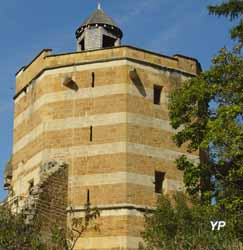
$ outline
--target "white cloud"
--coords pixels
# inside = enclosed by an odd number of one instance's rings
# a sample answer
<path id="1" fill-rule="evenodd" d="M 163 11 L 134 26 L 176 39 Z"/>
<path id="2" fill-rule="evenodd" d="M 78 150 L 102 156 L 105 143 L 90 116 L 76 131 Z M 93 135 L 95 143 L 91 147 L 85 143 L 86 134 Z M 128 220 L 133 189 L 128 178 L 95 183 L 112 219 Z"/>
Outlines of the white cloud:
<path id="1" fill-rule="evenodd" d="M 164 51 L 172 49 L 177 44 L 181 42 L 179 41 L 185 40 L 185 36 L 190 36 L 190 31 L 200 28 L 200 24 L 207 15 L 207 11 L 206 6 L 197 12 L 192 10 L 190 6 L 186 6 L 184 2 L 183 4 L 177 5 L 173 12 L 168 17 L 168 25 L 166 29 L 162 28 L 147 45 L 150 49 L 159 51 L 163 50 Z"/>
<path id="2" fill-rule="evenodd" d="M 138 16 L 144 12 L 145 11 L 156 9 L 159 6 L 157 5 L 161 2 L 158 0 L 143 0 L 139 1 L 136 1 L 135 5 L 133 4 L 131 8 L 130 8 L 126 14 L 126 15 L 119 16 L 116 18 L 115 19 L 119 20 L 119 24 L 124 25 L 129 22 L 132 18 L 134 21 L 134 17 Z"/>

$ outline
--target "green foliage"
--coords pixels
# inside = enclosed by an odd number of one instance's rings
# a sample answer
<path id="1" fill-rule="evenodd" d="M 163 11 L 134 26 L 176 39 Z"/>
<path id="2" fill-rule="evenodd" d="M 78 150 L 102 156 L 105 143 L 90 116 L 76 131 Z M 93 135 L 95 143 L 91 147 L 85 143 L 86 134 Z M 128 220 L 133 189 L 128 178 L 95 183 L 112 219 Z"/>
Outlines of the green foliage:
<path id="1" fill-rule="evenodd" d="M 236 233 L 238 228 L 242 228 L 242 215 L 226 213 L 222 211 L 217 210 L 216 207 L 203 205 L 194 199 L 194 201 L 188 201 L 186 197 L 181 194 L 176 194 L 172 200 L 167 197 L 162 196 L 158 201 L 157 208 L 154 212 L 146 215 L 145 219 L 146 223 L 145 230 L 143 234 L 144 244 L 140 246 L 140 250 L 208 250 L 234 250 L 240 250 L 242 246 L 239 240 L 239 235 Z M 226 226 L 220 230 L 216 230 L 212 231 L 212 227 L 210 221 L 219 221 L 221 220 L 226 221 Z"/>
<path id="2" fill-rule="evenodd" d="M 228 17 L 232 20 L 240 22 L 231 30 L 231 37 L 238 42 L 232 50 L 224 48 L 220 50 L 217 56 L 212 59 L 212 65 L 209 70 L 201 73 L 196 77 L 192 78 L 181 84 L 176 84 L 174 90 L 170 96 L 169 105 L 171 125 L 178 131 L 173 138 L 178 147 L 185 144 L 189 153 L 198 151 L 200 155 L 200 162 L 190 161 L 186 156 L 182 156 L 176 161 L 178 169 L 184 171 L 184 183 L 192 200 L 188 201 L 183 195 L 176 195 L 172 201 L 162 196 L 157 205 L 157 209 L 151 214 L 146 215 L 146 227 L 143 235 L 144 245 L 139 248 L 147 250 L 214 250 L 238 250 L 243 249 L 242 241 L 243 236 L 243 149 L 243 58 L 241 50 L 243 46 L 243 0 L 230 0 L 218 5 L 209 7 L 210 14 Z M 221 221 L 226 221 L 226 227 L 218 231 L 212 231 L 210 221 Z M 211 202 L 212 197 L 216 198 L 217 204 L 212 207 Z"/>
<path id="3" fill-rule="evenodd" d="M 44 245 L 41 242 L 39 231 L 39 225 L 35 220 L 34 224 L 25 224 L 25 218 L 23 214 L 12 214 L 8 208 L 0 206 L 0 249 L 3 250 L 40 250 L 44 249 Z"/>
<path id="4" fill-rule="evenodd" d="M 214 6 L 210 6 L 208 7 L 210 14 L 214 14 L 214 15 L 230 17 L 231 21 L 232 20 L 239 17 L 241 15 L 243 15 L 243 1 L 241 0 L 230 0 L 227 2 L 223 3 L 219 5 Z"/>
<path id="5" fill-rule="evenodd" d="M 241 0 L 229 0 L 228 2 L 220 4 L 220 5 L 213 6 L 209 6 L 208 9 L 209 9 L 209 13 L 214 15 L 221 16 L 229 17 L 231 21 L 232 21 L 243 16 L 243 1 Z M 241 47 L 243 46 L 243 21 L 241 18 L 239 24 L 232 28 L 231 31 L 231 38 L 234 39 L 238 39 L 239 42 Z"/>
<path id="6" fill-rule="evenodd" d="M 188 152 L 199 151 L 201 155 L 207 151 L 208 161 L 203 160 L 199 163 L 195 163 L 191 162 L 184 156 L 177 160 L 177 165 L 179 169 L 184 170 L 184 181 L 188 191 L 191 195 L 200 192 L 203 201 L 210 202 L 210 197 L 213 195 L 217 197 L 218 205 L 226 209 L 235 210 L 242 208 L 243 202 L 243 93 L 243 59 L 238 44 L 231 52 L 225 48 L 221 49 L 218 55 L 212 59 L 212 65 L 209 70 L 201 73 L 196 77 L 189 80 L 179 86 L 171 93 L 169 106 L 171 123 L 174 129 L 180 128 L 179 132 L 174 136 L 174 140 L 178 146 L 187 143 Z M 214 7 L 209 7 L 210 12 L 217 15 L 229 16 L 233 18 L 241 17 L 243 9 L 243 1 L 238 1 L 234 0 Z M 217 182 L 213 185 L 209 179 L 213 176 L 216 178 Z M 240 28 L 243 33 L 243 26 Z"/>
<path id="7" fill-rule="evenodd" d="M 210 182 L 206 182 L 206 180 L 209 172 L 207 167 L 203 168 L 201 163 L 198 165 L 194 164 L 188 160 L 185 156 L 183 156 L 176 160 L 176 161 L 178 169 L 184 171 L 184 183 L 187 188 L 187 192 L 191 195 L 195 195 L 200 191 L 203 189 L 205 191 L 201 194 L 205 197 L 201 199 L 205 201 L 210 200 L 206 198 L 207 193 L 206 190 L 209 191 L 209 196 L 210 194 L 211 186 Z M 202 177 L 205 176 L 206 178 L 204 178 L 204 184 L 202 181 Z"/>

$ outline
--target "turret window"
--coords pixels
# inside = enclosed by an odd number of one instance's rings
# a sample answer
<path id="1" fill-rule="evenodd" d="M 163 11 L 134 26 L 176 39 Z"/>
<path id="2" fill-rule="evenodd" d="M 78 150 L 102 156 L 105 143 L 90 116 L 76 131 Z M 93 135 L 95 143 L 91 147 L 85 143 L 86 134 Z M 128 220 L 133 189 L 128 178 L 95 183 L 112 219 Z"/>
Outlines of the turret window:
<path id="1" fill-rule="evenodd" d="M 79 44 L 80 44 L 80 50 L 83 51 L 85 50 L 85 45 L 84 40 L 83 38 Z"/>
<path id="2" fill-rule="evenodd" d="M 101 47 L 106 48 L 113 47 L 115 44 L 116 39 L 113 38 L 105 35 L 103 35 L 103 46 Z"/>

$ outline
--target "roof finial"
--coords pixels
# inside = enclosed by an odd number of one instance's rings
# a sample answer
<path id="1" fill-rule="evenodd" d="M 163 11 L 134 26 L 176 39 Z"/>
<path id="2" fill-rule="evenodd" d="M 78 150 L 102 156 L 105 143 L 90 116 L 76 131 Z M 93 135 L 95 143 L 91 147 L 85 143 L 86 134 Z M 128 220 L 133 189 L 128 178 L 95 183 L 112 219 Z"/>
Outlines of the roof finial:
<path id="1" fill-rule="evenodd" d="M 101 10 L 101 3 L 99 1 L 97 8 L 99 10 Z"/>

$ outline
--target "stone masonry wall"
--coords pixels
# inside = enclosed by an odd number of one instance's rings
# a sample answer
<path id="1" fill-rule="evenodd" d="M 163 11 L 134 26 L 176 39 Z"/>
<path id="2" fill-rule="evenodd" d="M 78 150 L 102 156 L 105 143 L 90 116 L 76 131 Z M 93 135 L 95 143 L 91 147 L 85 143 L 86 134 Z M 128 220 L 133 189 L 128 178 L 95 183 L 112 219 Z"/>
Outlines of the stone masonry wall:
<path id="1" fill-rule="evenodd" d="M 40 214 L 43 222 L 43 229 L 47 234 L 57 221 L 59 226 L 66 226 L 66 209 L 71 207 L 76 216 L 80 216 L 88 196 L 92 205 L 101 209 L 99 221 L 101 225 L 101 232 L 91 232 L 80 239 L 75 250 L 88 249 L 136 249 L 141 239 L 140 234 L 143 228 L 143 213 L 146 208 L 154 208 L 159 195 L 155 190 L 155 171 L 165 172 L 163 192 L 168 194 L 179 189 L 183 190 L 183 175 L 175 166 L 174 161 L 179 155 L 186 154 L 192 159 L 198 159 L 197 155 L 187 153 L 184 148 L 178 149 L 170 137 L 176 132 L 170 126 L 167 107 L 168 95 L 173 87 L 197 73 L 195 60 L 178 56 L 176 58 L 164 56 L 125 46 L 118 48 L 50 56 L 46 50 L 31 64 L 17 74 L 17 93 L 22 90 L 15 100 L 15 108 L 13 162 L 13 189 L 18 196 L 28 196 L 28 187 L 31 180 L 40 188 L 36 208 Z M 43 163 L 50 159 L 67 163 L 70 168 L 62 168 L 63 164 L 46 165 L 42 168 Z M 154 87 L 159 85 L 162 90 L 159 104 L 154 102 Z M 65 77 L 70 77 L 76 86 L 75 90 L 62 83 Z M 27 83 L 29 88 L 23 89 Z"/>
<path id="2" fill-rule="evenodd" d="M 36 211 L 40 220 L 41 224 L 42 231 L 44 232 L 43 235 L 49 235 L 53 226 L 55 225 L 59 227 L 66 228 L 67 219 L 66 212 L 67 204 L 68 182 L 68 174 L 67 176 L 68 168 L 66 165 L 56 167 L 53 172 L 53 170 L 44 171 L 42 174 L 42 181 L 39 187 L 39 195 L 38 199 L 36 203 Z"/>

